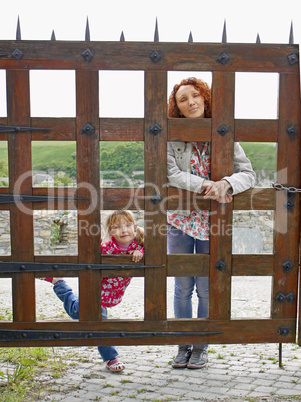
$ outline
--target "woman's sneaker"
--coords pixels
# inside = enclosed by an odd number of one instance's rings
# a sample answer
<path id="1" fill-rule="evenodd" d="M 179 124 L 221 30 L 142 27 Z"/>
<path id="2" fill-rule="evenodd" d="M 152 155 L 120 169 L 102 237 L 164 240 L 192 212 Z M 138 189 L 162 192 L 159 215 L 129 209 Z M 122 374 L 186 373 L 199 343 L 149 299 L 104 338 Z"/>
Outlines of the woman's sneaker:
<path id="1" fill-rule="evenodd" d="M 172 363 L 172 367 L 175 368 L 186 368 L 190 358 L 192 352 L 188 345 L 179 345 L 178 349 L 178 353 L 177 356 L 173 359 Z"/>
<path id="2" fill-rule="evenodd" d="M 192 350 L 192 352 L 191 356 L 187 365 L 187 368 L 192 369 L 199 369 L 205 367 L 207 362 L 208 362 L 208 354 L 207 350 L 203 348 L 198 346 L 194 346 Z"/>

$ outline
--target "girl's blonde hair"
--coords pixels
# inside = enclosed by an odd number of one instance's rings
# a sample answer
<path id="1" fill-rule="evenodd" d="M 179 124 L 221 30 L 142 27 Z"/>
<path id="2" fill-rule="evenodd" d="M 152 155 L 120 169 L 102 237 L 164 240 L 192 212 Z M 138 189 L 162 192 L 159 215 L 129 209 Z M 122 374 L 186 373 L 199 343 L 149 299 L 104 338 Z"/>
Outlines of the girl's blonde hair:
<path id="1" fill-rule="evenodd" d="M 110 237 L 109 234 L 111 229 L 113 225 L 117 224 L 120 222 L 121 218 L 125 219 L 126 221 L 134 224 L 136 233 L 135 239 L 138 244 L 142 246 L 144 245 L 144 230 L 136 225 L 134 217 L 131 211 L 123 210 L 116 210 L 108 216 L 106 222 L 105 226 L 106 232 L 106 237 Z"/>

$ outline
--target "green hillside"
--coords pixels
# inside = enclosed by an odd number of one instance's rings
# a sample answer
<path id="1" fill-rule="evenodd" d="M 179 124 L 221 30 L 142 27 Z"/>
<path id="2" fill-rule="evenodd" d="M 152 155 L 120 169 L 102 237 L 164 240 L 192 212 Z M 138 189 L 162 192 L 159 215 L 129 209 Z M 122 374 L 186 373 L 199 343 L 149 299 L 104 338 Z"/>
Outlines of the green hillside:
<path id="1" fill-rule="evenodd" d="M 58 142 L 52 141 L 47 142 L 33 142 L 32 145 L 33 170 L 48 171 L 52 171 L 57 172 L 62 171 L 71 177 L 76 178 L 76 142 L 62 141 Z M 100 143 L 100 167 L 101 171 L 120 171 L 127 175 L 131 175 L 133 171 L 144 170 L 144 147 L 143 142 L 112 142 L 108 141 Z M 276 149 L 275 144 L 269 143 L 241 143 L 248 157 L 251 161 L 255 171 L 262 171 L 275 172 L 276 160 Z M 7 148 L 7 142 L 0 141 L 0 176 L 7 176 L 7 167 L 8 163 Z"/>

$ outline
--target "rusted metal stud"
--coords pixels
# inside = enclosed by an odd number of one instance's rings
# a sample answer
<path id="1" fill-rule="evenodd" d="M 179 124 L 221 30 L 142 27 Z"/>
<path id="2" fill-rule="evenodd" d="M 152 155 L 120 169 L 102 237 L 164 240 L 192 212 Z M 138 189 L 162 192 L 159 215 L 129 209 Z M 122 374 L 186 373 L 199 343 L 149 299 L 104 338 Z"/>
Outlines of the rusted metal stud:
<path id="1" fill-rule="evenodd" d="M 278 329 L 278 333 L 283 336 L 287 336 L 290 332 L 291 334 L 291 329 L 287 327 L 279 327 Z"/>
<path id="2" fill-rule="evenodd" d="M 21 35 L 20 22 L 19 15 L 18 17 L 17 25 L 16 34 L 16 40 L 21 40 Z"/>
<path id="3" fill-rule="evenodd" d="M 86 62 L 90 62 L 93 58 L 94 56 L 90 49 L 88 47 L 86 50 L 81 53 L 81 55 Z"/>
<path id="4" fill-rule="evenodd" d="M 162 54 L 158 51 L 156 50 L 152 52 L 149 57 L 150 57 L 151 60 L 155 63 L 159 62 L 162 58 Z"/>
<path id="5" fill-rule="evenodd" d="M 293 65 L 298 63 L 299 61 L 299 59 L 298 54 L 294 53 L 287 56 L 287 57 L 290 65 Z"/>
<path id="6" fill-rule="evenodd" d="M 159 42 L 159 37 L 158 26 L 158 22 L 156 17 L 155 31 L 154 36 L 154 42 Z"/>
<path id="7" fill-rule="evenodd" d="M 279 292 L 276 296 L 275 298 L 280 304 L 284 302 L 286 298 L 286 296 L 281 292 Z"/>
<path id="8" fill-rule="evenodd" d="M 296 299 L 296 297 L 293 292 L 290 292 L 290 293 L 286 295 L 286 299 L 289 303 L 293 303 Z"/>
<path id="9" fill-rule="evenodd" d="M 222 37 L 222 43 L 227 43 L 227 39 L 226 24 L 226 20 L 224 20 L 224 23 Z"/>
<path id="10" fill-rule="evenodd" d="M 149 129 L 149 132 L 154 135 L 156 136 L 156 135 L 160 133 L 162 129 L 160 125 L 158 123 L 154 123 Z"/>
<path id="11" fill-rule="evenodd" d="M 293 27 L 293 23 L 291 22 L 290 32 L 289 39 L 289 44 L 294 44 L 294 40 Z"/>
<path id="12" fill-rule="evenodd" d="M 125 41 L 124 33 L 123 31 L 121 32 L 120 41 L 123 42 Z"/>
<path id="13" fill-rule="evenodd" d="M 162 201 L 163 199 L 158 193 L 154 193 L 150 198 L 150 201 L 155 205 Z"/>
<path id="14" fill-rule="evenodd" d="M 216 269 L 217 269 L 222 272 L 223 271 L 224 271 L 226 267 L 226 263 L 221 259 L 215 264 Z"/>
<path id="15" fill-rule="evenodd" d="M 91 135 L 95 133 L 95 127 L 89 123 L 86 123 L 82 129 L 82 131 L 81 129 L 82 134 Z"/>
<path id="16" fill-rule="evenodd" d="M 217 130 L 218 133 L 222 136 L 226 135 L 228 132 L 229 131 L 228 127 L 224 124 L 222 124 Z"/>
<path id="17" fill-rule="evenodd" d="M 11 55 L 16 61 L 20 61 L 18 60 L 22 59 L 23 56 L 23 52 L 17 48 L 16 48 Z"/>
<path id="18" fill-rule="evenodd" d="M 20 268 L 20 270 L 24 271 L 26 269 L 25 265 L 21 265 Z"/>
<path id="19" fill-rule="evenodd" d="M 261 44 L 261 42 L 259 34 L 257 32 L 256 43 L 257 44 Z"/>
<path id="20" fill-rule="evenodd" d="M 56 41 L 56 38 L 54 30 L 53 29 L 51 36 L 51 41 Z"/>
<path id="21" fill-rule="evenodd" d="M 291 126 L 289 126 L 286 130 L 290 137 L 291 137 L 297 134 L 298 133 L 297 128 L 293 125 Z"/>
<path id="22" fill-rule="evenodd" d="M 87 16 L 86 26 L 85 37 L 85 41 L 90 41 L 90 36 L 89 21 Z"/>
<path id="23" fill-rule="evenodd" d="M 193 41 L 192 33 L 190 32 L 188 40 L 189 43 L 192 43 Z"/>
<path id="24" fill-rule="evenodd" d="M 284 272 L 286 273 L 292 270 L 294 266 L 293 265 L 291 261 L 291 260 L 288 259 L 282 263 L 282 267 Z"/>
<path id="25" fill-rule="evenodd" d="M 225 52 L 222 52 L 218 57 L 217 60 L 218 62 L 224 65 L 228 63 L 227 62 L 230 60 L 230 56 Z"/>

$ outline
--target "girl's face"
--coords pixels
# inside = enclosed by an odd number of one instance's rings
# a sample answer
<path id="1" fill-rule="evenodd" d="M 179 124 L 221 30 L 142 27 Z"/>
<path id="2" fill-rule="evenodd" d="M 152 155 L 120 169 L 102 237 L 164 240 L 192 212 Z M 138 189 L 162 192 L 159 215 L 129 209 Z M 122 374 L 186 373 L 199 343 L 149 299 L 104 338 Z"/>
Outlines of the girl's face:
<path id="1" fill-rule="evenodd" d="M 205 101 L 203 96 L 201 96 L 197 89 L 192 85 L 182 85 L 178 90 L 175 96 L 177 105 L 180 112 L 184 117 L 189 118 L 200 118 L 204 117 L 205 111 Z"/>
<path id="2" fill-rule="evenodd" d="M 116 240 L 118 242 L 123 244 L 127 244 L 134 240 L 135 236 L 135 227 L 134 223 L 128 221 L 122 217 L 115 224 L 111 226 L 109 233 L 111 237 L 113 236 Z"/>

